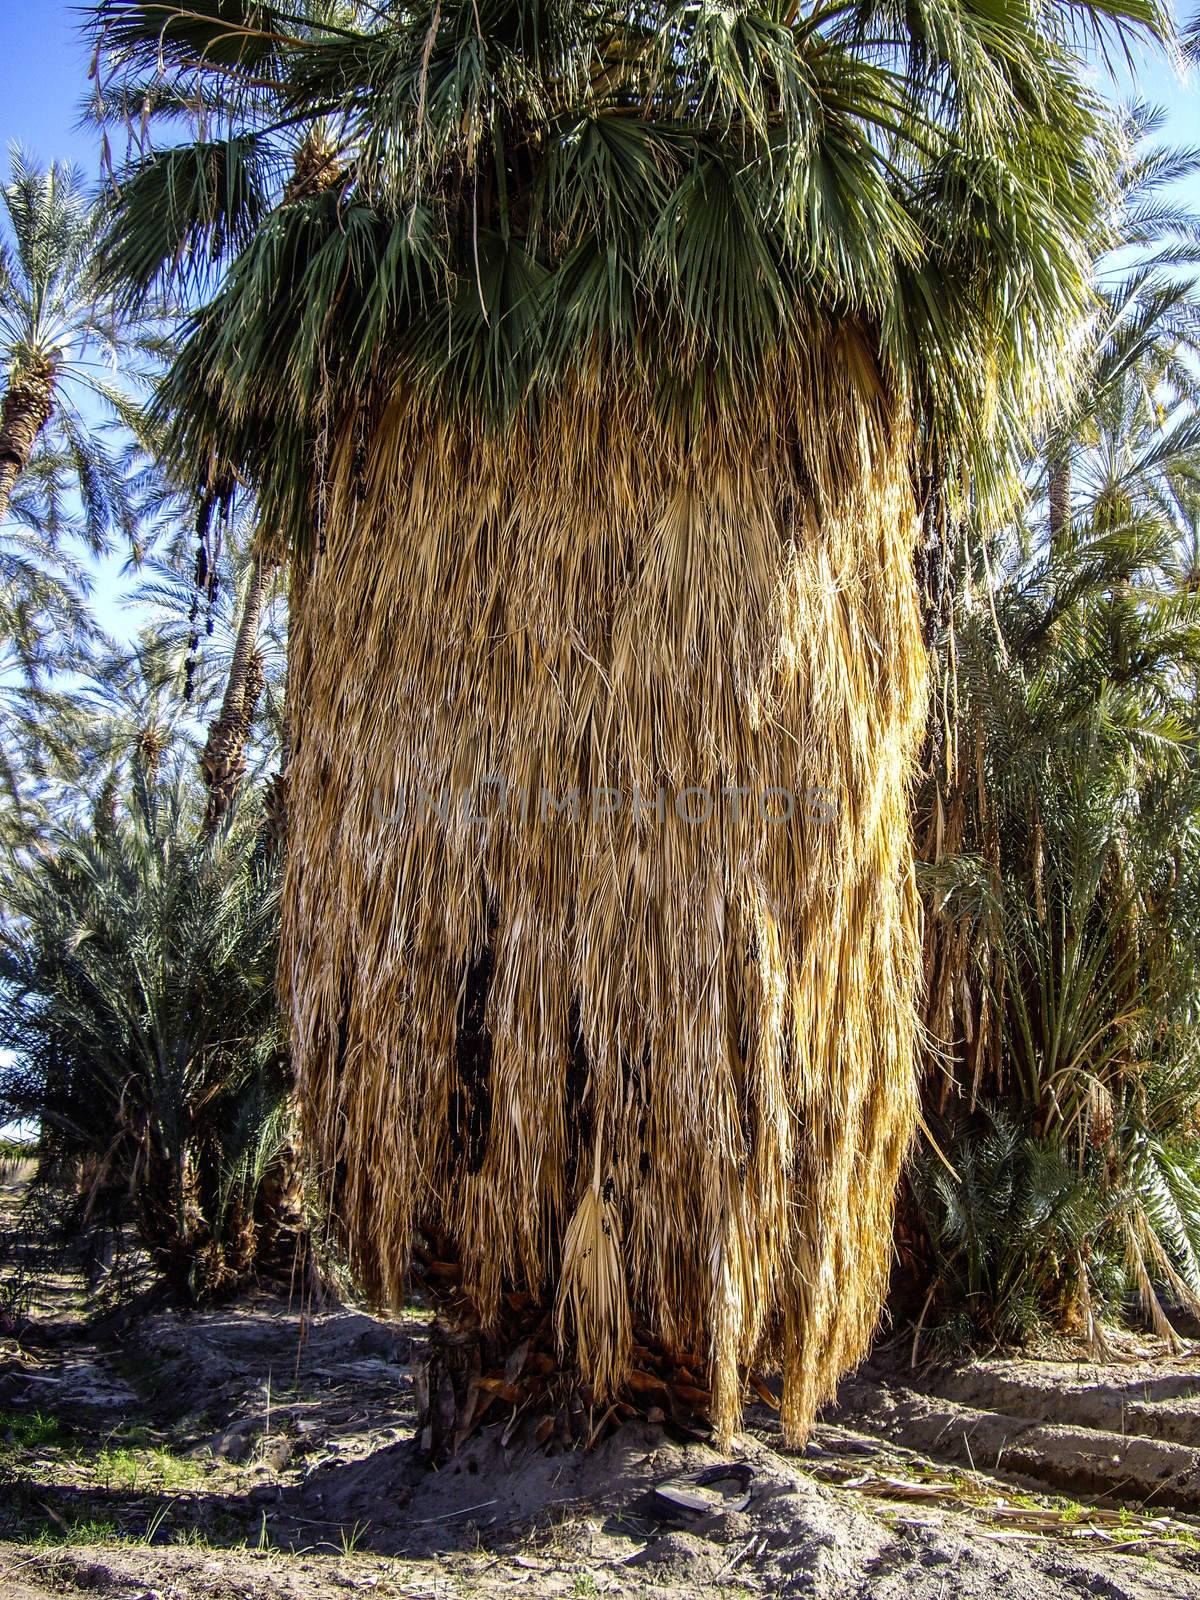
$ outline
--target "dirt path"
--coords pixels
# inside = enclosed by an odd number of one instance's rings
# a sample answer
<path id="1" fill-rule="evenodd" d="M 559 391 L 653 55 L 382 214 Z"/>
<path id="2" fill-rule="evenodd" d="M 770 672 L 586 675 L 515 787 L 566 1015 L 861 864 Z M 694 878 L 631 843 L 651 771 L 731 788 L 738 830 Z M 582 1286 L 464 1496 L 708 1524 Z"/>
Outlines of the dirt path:
<path id="1" fill-rule="evenodd" d="M 880 1439 L 899 1439 L 943 1462 L 1005 1474 L 1032 1484 L 1105 1501 L 1200 1514 L 1200 1359 L 1190 1354 L 1139 1360 L 1118 1366 L 1078 1362 L 991 1360 L 934 1375 L 922 1385 L 869 1373 L 844 1384 L 839 1416 Z"/>
<path id="2" fill-rule="evenodd" d="M 710 1488 L 709 1510 L 671 1509 L 654 1486 L 721 1463 L 708 1444 L 633 1423 L 590 1453 L 547 1454 L 494 1427 L 438 1475 L 422 1470 L 413 1452 L 412 1359 L 423 1333 L 419 1315 L 392 1327 L 340 1306 L 302 1309 L 265 1294 L 201 1315 L 157 1314 L 103 1340 L 78 1320 L 78 1305 L 59 1292 L 23 1338 L 0 1340 L 0 1597 L 21 1600 L 89 1591 L 119 1600 L 314 1600 L 354 1589 L 385 1596 L 526 1596 L 780 1594 L 827 1600 L 996 1600 L 1000 1597 L 1193 1600 L 1200 1595 L 1200 1537 L 1194 1457 L 1199 1443 L 1200 1365 L 1168 1359 L 1125 1370 L 988 1362 L 920 1387 L 894 1376 L 856 1379 L 800 1457 L 781 1451 L 772 1414 L 762 1407 L 731 1455 L 745 1470 Z M 1145 1509 L 1150 1489 L 1163 1509 Z"/>

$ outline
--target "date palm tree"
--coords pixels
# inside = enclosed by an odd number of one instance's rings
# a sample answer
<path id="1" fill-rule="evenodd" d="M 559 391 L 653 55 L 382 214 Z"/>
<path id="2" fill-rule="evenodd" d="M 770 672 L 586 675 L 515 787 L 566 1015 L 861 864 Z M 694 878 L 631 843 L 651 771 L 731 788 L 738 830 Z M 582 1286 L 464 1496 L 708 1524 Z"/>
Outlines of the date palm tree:
<path id="1" fill-rule="evenodd" d="M 1196 977 L 1190 951 L 1200 900 L 1195 690 L 1200 663 L 1200 606 L 1187 581 L 1186 532 L 1138 518 L 1121 526 L 1089 520 L 1078 509 L 1071 548 L 1013 563 L 990 598 L 958 613 L 957 743 L 968 759 L 930 804 L 927 824 L 929 1120 L 951 1153 L 955 1176 L 932 1154 L 918 1162 L 916 1188 L 935 1250 L 925 1321 L 996 1339 L 1027 1333 L 1036 1322 L 1067 1322 L 1102 1347 L 1101 1316 L 1121 1317 L 1136 1298 L 1154 1329 L 1172 1339 L 1163 1303 L 1200 1307 L 1200 1220 Z M 1033 1206 L 1023 1236 L 1003 1222 L 987 1239 L 984 1280 L 963 1289 L 964 1251 L 984 1239 L 977 1224 L 994 1201 L 1023 1194 L 1027 1163 L 1064 1177 L 1062 1218 L 1080 1222 L 1078 1231 L 1039 1231 Z M 1017 1136 L 982 1187 L 969 1153 L 993 1138 L 996 1110 Z"/>
<path id="2" fill-rule="evenodd" d="M 183 284 L 197 305 L 161 399 L 180 466 L 227 461 L 252 488 L 291 572 L 289 839 L 281 967 L 309 1139 L 359 1277 L 379 1301 L 398 1302 L 414 1257 L 441 1286 L 468 1357 L 429 1400 L 431 1442 L 447 1408 L 454 1438 L 515 1382 L 557 1394 L 548 1330 L 606 1419 L 646 1384 L 651 1348 L 676 1361 L 726 1439 L 737 1425 L 747 1369 L 781 1369 L 783 1428 L 794 1441 L 871 1336 L 887 1275 L 893 1190 L 914 1120 L 918 923 L 907 797 L 927 702 L 920 592 L 937 599 L 955 505 L 1008 491 L 1031 413 L 1055 394 L 1091 302 L 1089 247 L 1112 184 L 1110 121 L 1082 78 L 1078 28 L 1161 28 L 1145 0 L 982 11 L 961 3 L 563 5 L 535 0 L 321 5 L 105 0 L 94 8 L 101 113 L 131 125 L 104 258 L 130 292 Z M 326 181 L 289 195 L 286 172 L 307 139 Z M 196 138 L 154 148 L 155 110 L 171 130 L 195 94 Z M 511 1357 L 507 1379 L 471 1382 L 471 1365 Z"/>
<path id="3" fill-rule="evenodd" d="M 1200 354 L 1200 311 L 1193 288 L 1200 268 L 1200 216 L 1177 198 L 1178 186 L 1200 173 L 1200 152 L 1160 141 L 1166 115 L 1159 109 L 1139 102 L 1123 115 L 1115 203 L 1096 242 L 1097 313 L 1073 393 L 1051 420 L 1046 439 L 1048 526 L 1051 543 L 1065 552 L 1070 546 L 1074 490 L 1094 512 L 1101 502 L 1098 472 L 1109 479 L 1109 516 L 1116 521 L 1136 479 L 1144 510 L 1150 499 L 1172 499 L 1177 464 L 1185 465 L 1198 437 L 1195 413 L 1200 390 L 1196 364 Z M 1153 453 L 1139 462 L 1128 453 L 1135 434 Z M 1163 429 L 1170 410 L 1184 423 L 1182 429 Z M 1152 426 L 1142 429 L 1130 409 L 1148 415 Z M 1074 484 L 1075 466 L 1081 467 L 1090 481 Z"/>
<path id="4" fill-rule="evenodd" d="M 99 218 L 75 170 L 59 163 L 43 170 L 19 150 L 12 150 L 10 180 L 0 188 L 0 537 L 0 687 L 6 710 L 0 737 L 0 782 L 5 804 L 0 830 L 8 844 L 25 843 L 55 781 L 79 776 L 80 718 L 63 686 L 67 674 L 84 670 L 100 634 L 88 612 L 86 575 L 73 550 L 103 551 L 115 530 L 137 557 L 143 538 L 129 462 L 109 445 L 105 415 L 141 431 L 141 415 L 131 386 L 160 347 L 153 318 L 119 316 L 98 289 L 91 271 Z"/>
<path id="5" fill-rule="evenodd" d="M 66 675 L 84 669 L 100 634 L 87 605 L 85 573 L 63 543 L 53 522 L 48 530 L 37 506 L 19 496 L 0 537 L 0 845 L 14 849 L 28 843 L 32 832 L 45 820 L 45 805 L 56 778 L 77 772 L 79 751 L 77 707 L 61 687 Z"/>
<path id="6" fill-rule="evenodd" d="M 81 1229 L 101 1220 L 128 1221 L 172 1290 L 189 1298 L 226 1292 L 262 1265 L 292 1214 L 279 1207 L 279 1187 L 290 1170 L 287 1061 L 273 995 L 279 873 L 261 846 L 258 818 L 249 807 L 214 841 L 199 838 L 204 799 L 191 752 L 147 741 L 145 726 L 108 806 L 92 820 L 59 821 L 38 841 L 36 870 L 3 871 L 0 892 L 13 915 L 0 933 L 0 1036 L 7 1050 L 0 1081 L 2 1114 L 38 1123 L 42 1183 L 77 1189 L 82 1172 Z"/>
<path id="7" fill-rule="evenodd" d="M 136 597 L 158 618 L 160 643 L 169 654 L 191 714 L 208 727 L 198 762 L 209 794 L 204 827 L 211 833 L 221 824 L 250 766 L 260 773 L 265 761 L 277 755 L 281 743 L 286 648 L 278 571 L 258 548 L 256 506 L 235 497 L 218 523 L 202 514 L 203 534 L 194 546 L 197 517 L 196 496 L 172 493 L 160 508 L 160 519 L 172 529 L 151 565 L 151 577 Z"/>
<path id="8" fill-rule="evenodd" d="M 5 238 L 0 245 L 0 361 L 5 387 L 0 409 L 0 523 L 7 519 L 14 490 L 42 446 L 49 456 L 41 487 L 59 487 L 64 476 L 80 494 L 89 541 L 98 549 L 114 527 L 134 545 L 137 522 L 120 462 L 105 444 L 103 418 L 110 415 L 137 432 L 142 420 L 128 380 L 136 381 L 159 346 L 152 322 L 123 318 L 97 289 L 92 269 L 99 216 L 76 169 L 58 162 L 43 170 L 16 147 L 10 151 L 11 176 L 0 192 Z"/>
<path id="9" fill-rule="evenodd" d="M 1195 583 L 1195 520 L 1199 477 L 1200 217 L 1171 198 L 1171 185 L 1196 172 L 1200 156 L 1155 141 L 1162 118 L 1140 107 L 1126 121 L 1115 206 L 1099 241 L 1097 313 L 1085 342 L 1076 391 L 1050 424 L 1043 453 L 1061 471 L 1059 491 L 1031 471 L 1028 499 L 1014 520 L 971 530 L 970 557 L 952 624 L 956 674 L 946 738 L 934 754 L 919 806 L 928 910 L 925 947 L 929 1119 L 954 1140 L 955 1176 L 932 1154 L 918 1163 L 914 1182 L 935 1257 L 922 1283 L 926 1322 L 1005 1339 L 1044 1319 L 1069 1320 L 1102 1345 L 1100 1318 L 1138 1300 L 1150 1324 L 1172 1339 L 1164 1304 L 1198 1304 L 1198 1257 L 1196 987 L 1190 951 L 1196 916 L 1196 694 L 1200 625 Z"/>

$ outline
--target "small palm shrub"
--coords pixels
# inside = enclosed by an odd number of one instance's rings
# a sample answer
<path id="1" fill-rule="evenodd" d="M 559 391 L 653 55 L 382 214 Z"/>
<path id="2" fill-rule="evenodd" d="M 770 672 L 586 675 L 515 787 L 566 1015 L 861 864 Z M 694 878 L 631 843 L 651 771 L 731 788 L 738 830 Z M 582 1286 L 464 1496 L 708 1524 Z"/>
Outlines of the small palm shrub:
<path id="1" fill-rule="evenodd" d="M 937 1267 L 931 1290 L 934 1353 L 952 1354 L 964 1346 L 1023 1343 L 1053 1320 L 1100 1340 L 1095 1298 L 1116 1297 L 1122 1285 L 1121 1256 L 1113 1251 L 1131 1198 L 1128 1191 L 1108 1184 L 1098 1162 L 1074 1163 L 1059 1140 L 1034 1137 L 1018 1108 L 979 1107 L 972 1118 L 939 1123 L 934 1137 L 954 1155 L 952 1168 L 926 1148 L 918 1152 L 908 1182 Z"/>
<path id="2" fill-rule="evenodd" d="M 279 875 L 251 808 L 244 808 L 208 841 L 201 838 L 202 792 L 190 764 L 158 773 L 136 762 L 127 796 L 108 795 L 90 823 L 61 826 L 44 841 L 36 866 L 10 869 L 2 888 L 9 915 L 0 937 L 0 1044 L 13 1052 L 13 1063 L 0 1078 L 0 1116 L 37 1122 L 40 1183 L 73 1194 L 78 1228 L 128 1222 L 172 1288 L 192 1299 L 237 1286 L 278 1244 L 292 1173 L 288 1118 L 288 1068 L 274 1000 Z"/>

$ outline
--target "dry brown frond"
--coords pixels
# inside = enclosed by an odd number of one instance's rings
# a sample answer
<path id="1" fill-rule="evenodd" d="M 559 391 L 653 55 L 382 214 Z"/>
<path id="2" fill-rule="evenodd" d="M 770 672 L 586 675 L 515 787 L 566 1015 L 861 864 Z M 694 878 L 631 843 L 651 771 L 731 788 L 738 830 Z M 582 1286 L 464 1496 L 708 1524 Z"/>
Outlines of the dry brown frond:
<path id="1" fill-rule="evenodd" d="M 381 1301 L 401 1298 L 413 1232 L 431 1229 L 458 1249 L 464 1292 L 488 1321 L 509 1284 L 555 1300 L 585 1378 L 599 1394 L 621 1381 L 632 1323 L 673 1351 L 706 1350 L 719 1434 L 738 1426 L 744 1369 L 782 1366 L 784 1429 L 799 1441 L 840 1374 L 865 1352 L 887 1281 L 895 1179 L 915 1118 L 914 1003 L 921 947 L 909 828 L 909 777 L 925 711 L 926 668 L 911 561 L 915 530 L 906 438 L 857 364 L 833 346 L 803 370 L 781 370 L 736 417 L 719 407 L 684 440 L 661 423 L 650 396 L 582 381 L 541 413 L 491 436 L 429 414 L 400 394 L 383 412 L 365 451 L 352 418 L 335 446 L 325 547 L 302 572 L 293 596 L 289 850 L 282 977 L 307 1120 L 357 1272 Z M 800 805 L 789 823 L 772 822 L 758 801 L 770 790 L 831 795 L 829 819 Z M 698 826 L 678 817 L 671 800 L 688 788 L 742 799 Z M 539 806 L 541 789 L 581 794 L 577 821 Z M 494 776 L 530 799 L 524 810 L 486 787 Z M 589 800 L 607 789 L 626 797 L 614 810 Z"/>

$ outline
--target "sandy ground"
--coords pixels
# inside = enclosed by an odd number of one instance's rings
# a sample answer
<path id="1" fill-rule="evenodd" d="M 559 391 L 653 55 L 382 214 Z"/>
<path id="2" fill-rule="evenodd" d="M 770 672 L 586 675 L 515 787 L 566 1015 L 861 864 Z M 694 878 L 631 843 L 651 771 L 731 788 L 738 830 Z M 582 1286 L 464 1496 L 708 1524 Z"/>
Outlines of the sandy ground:
<path id="1" fill-rule="evenodd" d="M 803 1454 L 782 1451 L 771 1410 L 757 1407 L 729 1459 L 743 1470 L 706 1488 L 707 1508 L 687 1511 L 655 1491 L 725 1461 L 704 1441 L 633 1423 L 589 1452 L 545 1452 L 497 1422 L 438 1474 L 423 1469 L 413 1448 L 412 1362 L 421 1355 L 422 1316 L 391 1326 L 339 1305 L 301 1307 L 265 1293 L 201 1314 L 157 1313 L 103 1336 L 81 1319 L 77 1292 L 61 1281 L 44 1297 L 31 1326 L 0 1342 L 0 1596 L 12 1600 L 87 1592 L 124 1600 L 312 1600 L 354 1589 L 385 1596 L 785 1595 L 909 1600 L 1200 1597 L 1200 1361 L 1141 1345 L 1120 1366 L 993 1361 L 922 1377 L 881 1367 L 854 1378 Z"/>

